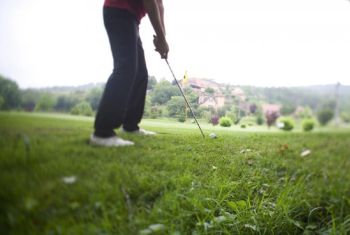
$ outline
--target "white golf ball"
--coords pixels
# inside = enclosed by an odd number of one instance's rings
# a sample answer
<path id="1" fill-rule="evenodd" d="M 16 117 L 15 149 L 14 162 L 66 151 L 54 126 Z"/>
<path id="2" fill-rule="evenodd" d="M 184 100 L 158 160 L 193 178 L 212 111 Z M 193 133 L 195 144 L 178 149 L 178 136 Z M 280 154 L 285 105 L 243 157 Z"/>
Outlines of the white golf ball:
<path id="1" fill-rule="evenodd" d="M 217 135 L 214 133 L 212 133 L 208 136 L 213 139 L 217 138 Z"/>

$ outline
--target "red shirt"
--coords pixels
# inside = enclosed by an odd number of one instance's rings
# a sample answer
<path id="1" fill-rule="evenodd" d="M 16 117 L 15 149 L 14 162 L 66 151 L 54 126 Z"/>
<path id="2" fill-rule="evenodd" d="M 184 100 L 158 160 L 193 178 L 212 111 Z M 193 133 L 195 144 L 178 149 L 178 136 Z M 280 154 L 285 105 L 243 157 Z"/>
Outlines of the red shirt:
<path id="1" fill-rule="evenodd" d="M 142 2 L 142 0 L 105 0 L 104 5 L 104 6 L 108 7 L 112 7 L 116 8 L 123 9 L 127 10 L 135 16 L 139 22 L 145 16 L 146 12 Z"/>

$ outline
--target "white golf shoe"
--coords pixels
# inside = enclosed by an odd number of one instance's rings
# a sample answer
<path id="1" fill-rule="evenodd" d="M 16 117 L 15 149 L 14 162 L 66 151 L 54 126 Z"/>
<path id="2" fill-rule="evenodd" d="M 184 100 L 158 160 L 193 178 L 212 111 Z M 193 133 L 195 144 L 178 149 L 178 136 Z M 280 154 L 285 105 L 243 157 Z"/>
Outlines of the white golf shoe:
<path id="1" fill-rule="evenodd" d="M 158 133 L 151 131 L 150 131 L 143 129 L 140 128 L 140 129 L 133 131 L 127 131 L 124 129 L 122 129 L 123 132 L 133 134 L 147 136 L 155 135 Z"/>
<path id="2" fill-rule="evenodd" d="M 92 134 L 90 138 L 90 145 L 96 146 L 109 147 L 117 147 L 130 146 L 134 145 L 134 143 L 130 141 L 122 139 L 122 138 L 115 136 L 107 138 L 104 138 L 98 137 Z"/>

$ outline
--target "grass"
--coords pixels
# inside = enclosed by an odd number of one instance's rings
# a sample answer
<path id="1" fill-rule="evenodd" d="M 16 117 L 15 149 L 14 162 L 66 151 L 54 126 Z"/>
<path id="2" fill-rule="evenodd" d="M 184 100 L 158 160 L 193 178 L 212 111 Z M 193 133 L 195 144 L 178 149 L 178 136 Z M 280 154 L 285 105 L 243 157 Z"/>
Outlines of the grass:
<path id="1" fill-rule="evenodd" d="M 107 149 L 88 146 L 88 138 L 92 130 L 93 118 L 73 118 L 69 116 L 14 113 L 0 113 L 0 234 L 303 234 L 350 234 L 350 131 L 297 133 L 239 131 L 203 125 L 207 135 L 214 130 L 219 139 L 202 139 L 194 124 L 178 124 L 173 122 L 145 120 L 143 127 L 160 133 L 154 137 L 144 137 L 121 134 L 121 136 L 132 140 L 137 144 L 133 147 Z M 311 154 L 305 157 L 299 156 L 304 149 L 311 149 Z"/>

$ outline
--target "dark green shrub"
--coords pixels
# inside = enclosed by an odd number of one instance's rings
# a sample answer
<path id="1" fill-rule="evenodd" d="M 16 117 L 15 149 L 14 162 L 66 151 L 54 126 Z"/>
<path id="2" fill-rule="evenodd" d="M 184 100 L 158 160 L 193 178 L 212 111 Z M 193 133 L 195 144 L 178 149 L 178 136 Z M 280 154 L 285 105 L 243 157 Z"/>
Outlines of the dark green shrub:
<path id="1" fill-rule="evenodd" d="M 232 125 L 232 121 L 231 118 L 227 117 L 222 117 L 222 119 L 221 117 L 219 121 L 220 125 L 220 126 L 225 127 L 230 127 Z"/>
<path id="2" fill-rule="evenodd" d="M 334 114 L 333 110 L 329 108 L 325 108 L 321 109 L 317 114 L 317 117 L 320 124 L 323 126 L 327 125 L 328 122 L 333 118 Z"/>
<path id="3" fill-rule="evenodd" d="M 304 119 L 302 122 L 302 127 L 305 132 L 311 131 L 313 130 L 315 125 L 315 121 L 312 119 Z"/>
<path id="4" fill-rule="evenodd" d="M 0 111 L 2 107 L 5 102 L 4 98 L 0 95 Z"/>
<path id="5" fill-rule="evenodd" d="M 156 119 L 162 116 L 162 110 L 156 106 L 152 106 L 150 109 L 150 118 L 152 119 Z"/>
<path id="6" fill-rule="evenodd" d="M 181 122 L 185 122 L 186 120 L 186 116 L 184 114 L 180 114 L 178 117 L 178 121 Z"/>
<path id="7" fill-rule="evenodd" d="M 246 129 L 246 125 L 244 124 L 243 123 L 240 127 L 244 129 L 245 127 Z"/>
<path id="8" fill-rule="evenodd" d="M 262 114 L 258 115 L 256 121 L 258 125 L 263 125 L 264 123 L 264 119 L 262 115 L 260 115 Z"/>
<path id="9" fill-rule="evenodd" d="M 279 119 L 278 122 L 280 124 L 279 128 L 286 131 L 291 131 L 294 127 L 295 126 L 294 121 L 292 118 L 287 117 L 283 117 Z"/>
<path id="10" fill-rule="evenodd" d="M 252 104 L 250 104 L 249 109 L 249 110 L 251 114 L 255 114 L 258 108 L 258 106 L 254 103 Z"/>
<path id="11" fill-rule="evenodd" d="M 5 110 L 15 109 L 21 106 L 21 92 L 16 82 L 9 79 L 5 78 L 0 75 L 0 95 L 2 98 L 1 104 L 2 102 L 0 109 Z"/>
<path id="12" fill-rule="evenodd" d="M 287 104 L 283 104 L 281 110 L 281 114 L 284 115 L 291 115 L 294 111 L 295 113 L 296 107 L 294 104 L 291 103 L 285 103 Z"/>

